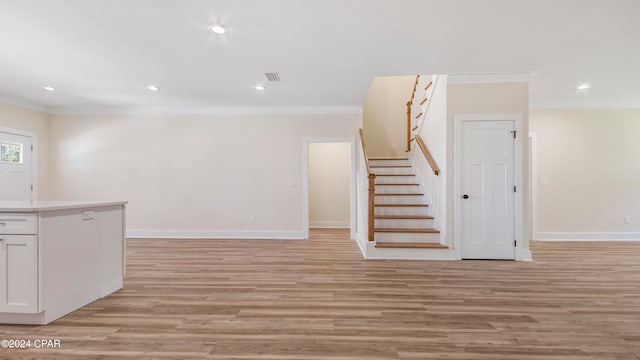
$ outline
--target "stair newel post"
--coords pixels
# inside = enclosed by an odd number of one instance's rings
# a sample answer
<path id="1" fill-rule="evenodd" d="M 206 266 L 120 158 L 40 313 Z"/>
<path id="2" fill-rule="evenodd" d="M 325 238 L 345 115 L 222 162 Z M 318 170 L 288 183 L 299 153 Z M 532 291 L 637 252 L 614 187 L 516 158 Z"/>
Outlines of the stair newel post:
<path id="1" fill-rule="evenodd" d="M 369 174 L 368 177 L 369 182 L 368 191 L 368 241 L 374 241 L 374 229 L 375 207 L 375 184 L 376 174 Z"/>
<path id="2" fill-rule="evenodd" d="M 412 101 L 410 101 L 406 103 L 407 109 L 407 139 L 406 152 L 409 152 L 411 149 L 411 111 Z"/>

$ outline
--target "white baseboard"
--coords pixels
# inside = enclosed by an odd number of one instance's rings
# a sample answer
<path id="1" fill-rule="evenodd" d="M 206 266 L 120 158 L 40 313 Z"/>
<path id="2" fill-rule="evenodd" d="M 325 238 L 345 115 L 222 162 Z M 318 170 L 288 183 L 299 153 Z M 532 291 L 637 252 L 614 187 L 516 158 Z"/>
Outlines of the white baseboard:
<path id="1" fill-rule="evenodd" d="M 367 234 L 361 232 L 356 234 L 356 238 L 355 240 L 358 246 L 363 257 L 364 258 L 366 259 L 366 243 L 368 242 L 367 238 Z"/>
<path id="2" fill-rule="evenodd" d="M 350 228 L 350 222 L 348 221 L 310 221 L 310 225 L 309 223 L 310 228 Z"/>
<path id="3" fill-rule="evenodd" d="M 171 239 L 272 239 L 295 240 L 301 240 L 305 239 L 304 231 L 230 231 L 208 230 L 161 230 L 139 229 L 129 229 L 126 233 L 127 238 L 148 238 Z"/>
<path id="4" fill-rule="evenodd" d="M 640 232 L 539 232 L 534 235 L 534 240 L 543 241 L 640 241 Z"/>

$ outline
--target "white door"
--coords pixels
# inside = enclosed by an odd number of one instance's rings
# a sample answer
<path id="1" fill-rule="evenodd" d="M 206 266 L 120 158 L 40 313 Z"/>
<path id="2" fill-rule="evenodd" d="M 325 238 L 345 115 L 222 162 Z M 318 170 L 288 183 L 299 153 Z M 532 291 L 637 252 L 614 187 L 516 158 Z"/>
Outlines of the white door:
<path id="1" fill-rule="evenodd" d="M 462 217 L 461 221 L 462 259 L 515 259 L 515 160 L 514 121 L 462 121 L 462 146 L 461 203 Z"/>
<path id="2" fill-rule="evenodd" d="M 0 201 L 29 201 L 33 200 L 32 195 L 33 191 L 32 170 L 32 137 L 20 135 L 4 132 L 0 132 Z"/>

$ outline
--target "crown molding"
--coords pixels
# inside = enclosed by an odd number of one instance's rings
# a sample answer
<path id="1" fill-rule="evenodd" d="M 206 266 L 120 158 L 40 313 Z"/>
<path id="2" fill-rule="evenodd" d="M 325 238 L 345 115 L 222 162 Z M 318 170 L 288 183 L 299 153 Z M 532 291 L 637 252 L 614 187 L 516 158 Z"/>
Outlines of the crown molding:
<path id="1" fill-rule="evenodd" d="M 289 114 L 355 114 L 360 115 L 364 112 L 362 106 L 357 106 L 331 106 L 309 107 L 226 107 L 222 106 L 198 107 L 94 107 L 82 108 L 78 107 L 66 108 L 53 108 L 49 109 L 49 113 L 60 115 L 68 114 L 89 115 L 99 115 L 103 114 L 112 115 L 247 115 L 270 114 L 284 115 Z"/>
<path id="2" fill-rule="evenodd" d="M 35 103 L 24 100 L 19 99 L 5 94 L 0 94 L 0 103 L 2 103 L 26 109 L 44 113 L 50 113 L 49 108 Z"/>
<path id="3" fill-rule="evenodd" d="M 469 84 L 478 84 L 501 83 L 519 83 L 523 82 L 530 83 L 532 78 L 533 73 L 527 72 L 522 73 L 506 73 L 502 74 L 498 73 L 488 73 L 466 74 L 448 74 L 448 85 Z"/>

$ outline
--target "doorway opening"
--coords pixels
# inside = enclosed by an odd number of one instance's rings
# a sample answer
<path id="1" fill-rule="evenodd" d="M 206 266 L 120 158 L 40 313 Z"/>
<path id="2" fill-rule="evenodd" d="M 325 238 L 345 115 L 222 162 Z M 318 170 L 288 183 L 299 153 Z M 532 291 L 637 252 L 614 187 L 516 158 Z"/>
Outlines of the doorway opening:
<path id="1" fill-rule="evenodd" d="M 309 239 L 309 229 L 341 229 L 348 230 L 350 239 L 355 239 L 355 140 L 351 138 L 344 139 L 338 138 L 328 138 L 326 139 L 305 139 L 304 150 L 304 201 L 303 205 L 305 238 Z"/>

